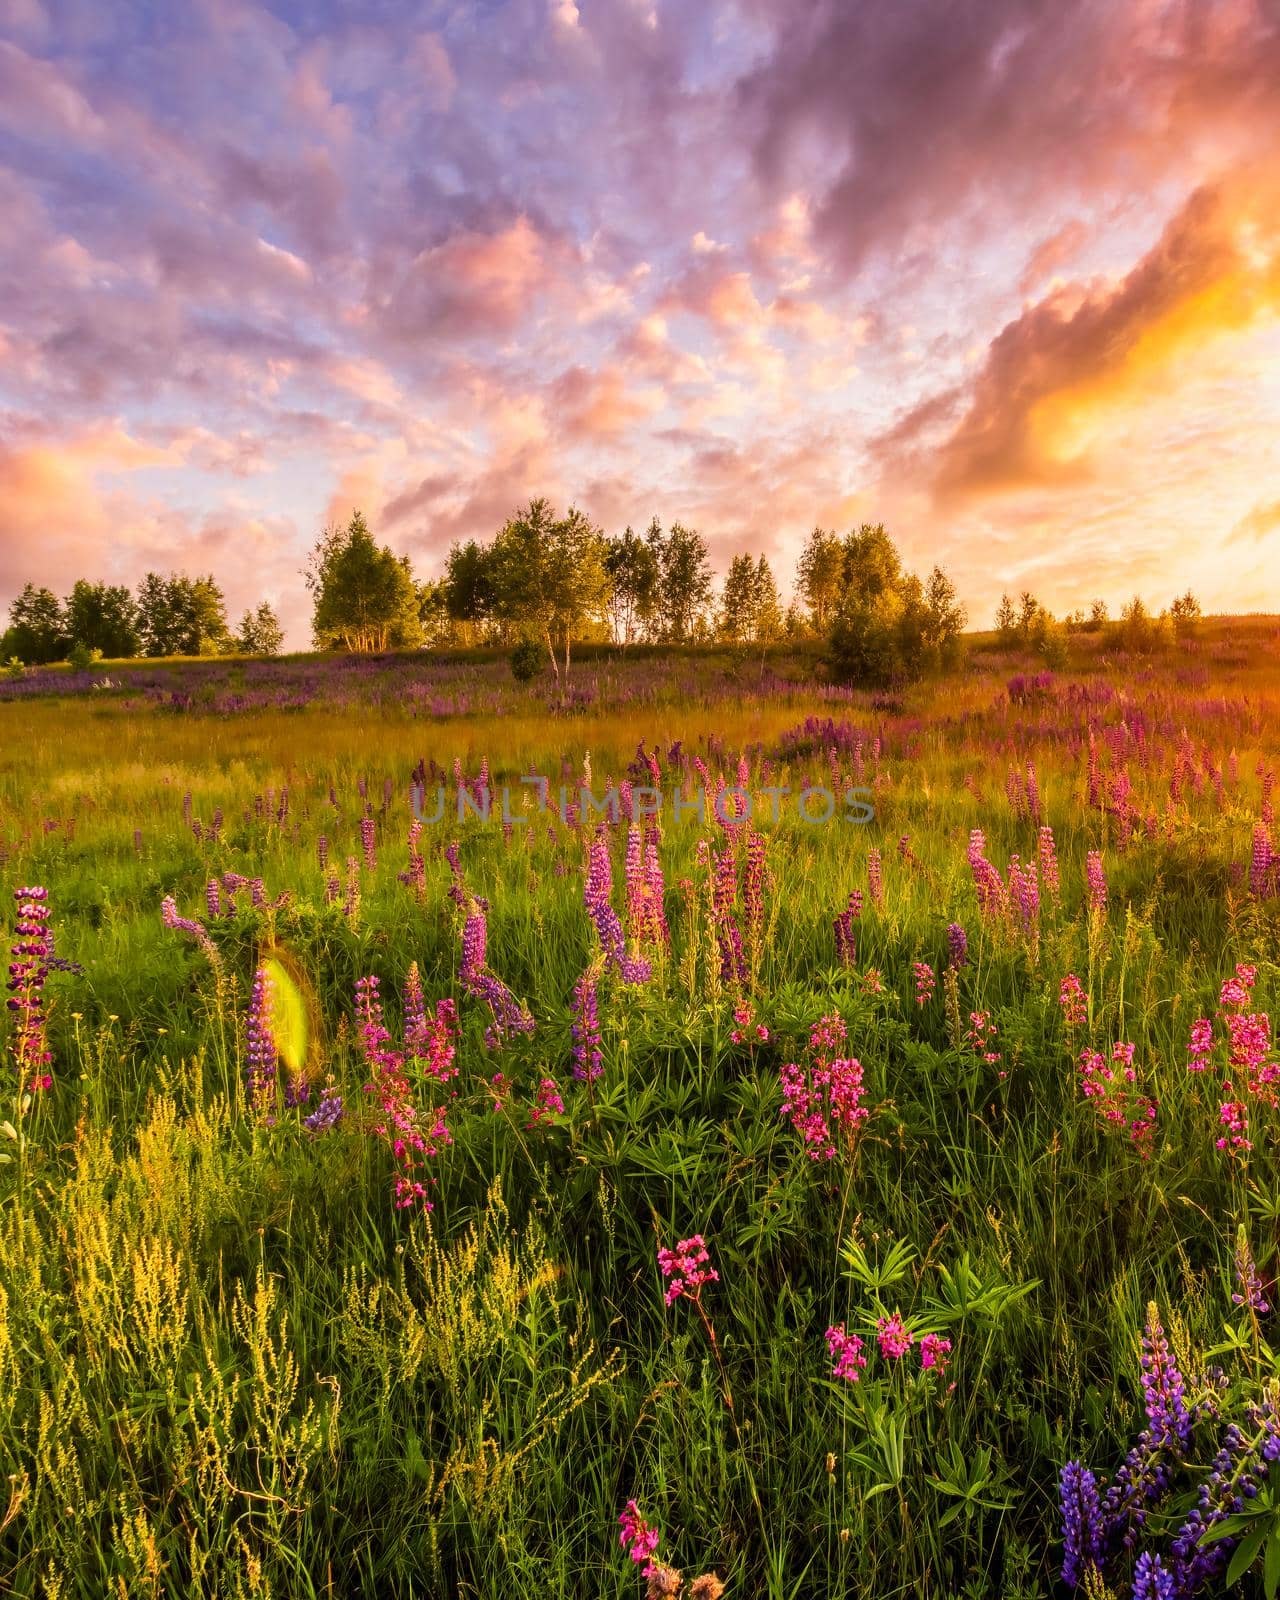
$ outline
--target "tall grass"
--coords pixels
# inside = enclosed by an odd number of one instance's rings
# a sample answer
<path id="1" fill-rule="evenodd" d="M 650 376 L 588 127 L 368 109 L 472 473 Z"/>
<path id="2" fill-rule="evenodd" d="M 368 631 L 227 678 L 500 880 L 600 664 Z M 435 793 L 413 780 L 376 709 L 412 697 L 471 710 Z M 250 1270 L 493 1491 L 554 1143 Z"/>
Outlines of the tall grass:
<path id="1" fill-rule="evenodd" d="M 1013 664 L 985 655 L 964 679 L 893 702 L 843 698 L 699 658 L 583 666 L 592 694 L 568 716 L 482 662 L 455 663 L 474 708 L 434 716 L 395 692 L 396 669 L 287 709 L 124 688 L 0 702 L 0 889 L 10 938 L 14 888 L 46 885 L 59 959 L 46 990 L 53 1090 L 26 1096 L 10 1071 L 0 1213 L 0 1440 L 9 1501 L 0 1507 L 0 1585 L 15 1595 L 637 1595 L 644 1582 L 618 1545 L 618 1514 L 633 1497 L 662 1533 L 661 1558 L 687 1573 L 719 1572 L 734 1595 L 1049 1597 L 1058 1577 L 1057 1469 L 1071 1455 L 1110 1470 L 1143 1422 L 1137 1335 L 1153 1298 L 1196 1371 L 1232 1314 L 1231 1246 L 1243 1221 L 1266 1277 L 1278 1253 L 1273 1125 L 1260 1105 L 1248 1157 L 1218 1151 L 1215 1084 L 1186 1072 L 1188 1030 L 1239 961 L 1259 968 L 1252 1006 L 1275 1013 L 1280 900 L 1250 893 L 1246 869 L 1277 729 L 1276 635 L 1261 623 L 1219 632 L 1163 665 L 1089 659 L 1022 702 L 1004 692 Z M 588 829 L 544 816 L 512 829 L 453 818 L 423 832 L 425 891 L 407 883 L 412 774 L 420 761 L 501 781 L 622 778 L 641 743 L 689 788 L 700 780 L 668 754 L 676 741 L 732 785 L 743 757 L 753 786 L 866 781 L 877 811 L 870 826 L 767 819 L 765 922 L 745 983 L 723 978 L 706 853 L 743 834 L 665 816 L 661 852 L 672 941 L 645 985 L 600 979 L 603 1075 L 589 1087 L 570 1076 L 572 989 L 599 949 L 582 901 Z M 416 961 L 429 1004 L 451 995 L 462 1017 L 447 1147 L 430 1159 L 432 1208 L 396 1209 L 352 1003 L 357 978 L 377 975 L 399 1039 L 401 994 Z M 849 1155 L 814 1163 L 781 1110 L 780 1076 L 824 1014 L 843 1018 L 872 1112 Z M 255 969 L 270 949 L 289 961 L 311 1013 L 308 1104 L 255 1117 L 245 1095 L 245 1019 Z M 533 1010 L 537 1029 L 494 1052 L 483 1044 L 488 1013 L 459 983 L 461 916 L 441 847 L 457 836 L 467 891 L 488 901 L 488 966 Z M 1034 859 L 1040 820 L 1054 828 L 1063 897 L 1043 896 L 1034 938 L 980 912 L 965 849 L 975 827 L 996 867 Z M 1158 1104 L 1148 1151 L 1105 1124 L 1079 1090 L 1078 1049 L 1133 1042 L 1141 1090 Z M 719 1280 L 667 1306 L 655 1252 L 695 1233 L 705 1237 Z M 953 1344 L 943 1375 L 876 1351 L 876 1318 L 896 1313 Z M 867 882 L 869 850 L 883 854 L 884 903 L 864 902 L 853 966 L 838 963 L 831 920 Z M 945 970 L 951 921 L 970 936 L 949 1019 L 944 984 L 917 1005 L 912 963 Z M 833 1378 L 823 1331 L 841 1322 L 865 1339 L 869 1365 L 857 1386 Z M 204 885 L 228 872 L 263 881 L 263 904 L 209 919 Z M 1090 1017 L 1078 1037 L 1064 1029 L 1057 987 L 1070 971 L 1086 986 Z M 208 925 L 216 955 L 160 922 L 163 896 Z M 1085 855 L 1100 848 L 1109 882 L 1106 914 L 1086 915 Z M 302 1125 L 327 1081 L 347 1114 L 319 1137 Z M 973 1011 L 994 1020 L 999 1062 L 985 1062 L 962 1035 Z M 1034 763 L 1043 817 L 1017 810 L 1005 783 Z M 542 1078 L 557 1079 L 565 1114 L 530 1119 Z M 1125 774 L 1141 824 L 1124 831 L 1109 785 Z M 609 831 L 620 909 L 625 823 Z M 347 857 L 358 860 L 359 906 L 344 907 Z M 377 866 L 365 867 L 359 823 L 373 817 Z M 1103 797 L 1088 803 L 1090 735 Z"/>

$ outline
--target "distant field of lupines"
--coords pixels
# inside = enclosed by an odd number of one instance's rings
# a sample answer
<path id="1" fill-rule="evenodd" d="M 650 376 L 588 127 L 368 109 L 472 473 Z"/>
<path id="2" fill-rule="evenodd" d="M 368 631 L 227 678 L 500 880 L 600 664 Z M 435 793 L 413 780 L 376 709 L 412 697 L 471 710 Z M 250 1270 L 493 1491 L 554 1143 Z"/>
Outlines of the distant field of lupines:
<path id="1" fill-rule="evenodd" d="M 481 657 L 162 665 L 34 674 L 0 684 L 0 858 L 9 967 L 6 1115 L 0 1139 L 0 1592 L 44 1596 L 543 1596 L 1176 1597 L 1274 1591 L 1280 1572 L 1280 1367 L 1271 1349 L 1280 1262 L 1280 1067 L 1269 1021 L 1280 980 L 1280 838 L 1273 821 L 1280 712 L 1280 624 L 1209 623 L 1200 637 L 1150 661 L 1077 651 L 1059 674 L 979 649 L 959 676 L 898 698 L 816 688 L 807 666 L 691 652 L 582 660 L 567 704 Z"/>

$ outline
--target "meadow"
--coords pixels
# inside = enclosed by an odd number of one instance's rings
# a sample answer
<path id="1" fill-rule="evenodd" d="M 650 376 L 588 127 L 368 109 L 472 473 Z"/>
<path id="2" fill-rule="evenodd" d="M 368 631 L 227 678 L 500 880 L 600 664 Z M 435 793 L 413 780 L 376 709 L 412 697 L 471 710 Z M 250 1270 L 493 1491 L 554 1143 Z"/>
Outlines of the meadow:
<path id="1" fill-rule="evenodd" d="M 1274 1013 L 1280 974 L 1280 840 L 1273 823 L 1280 716 L 1280 620 L 1208 621 L 1196 637 L 1148 660 L 1106 653 L 1084 635 L 1056 674 L 980 643 L 957 676 L 893 696 L 822 687 L 798 656 L 587 651 L 565 704 L 483 655 L 108 666 L 0 680 L 0 917 L 11 964 L 0 1182 L 0 1592 L 26 1596 L 645 1596 L 1046 1597 L 1273 1593 L 1280 1570 L 1280 1371 L 1271 1348 L 1280 1254 Z M 874 820 L 846 820 L 846 790 L 864 792 Z"/>

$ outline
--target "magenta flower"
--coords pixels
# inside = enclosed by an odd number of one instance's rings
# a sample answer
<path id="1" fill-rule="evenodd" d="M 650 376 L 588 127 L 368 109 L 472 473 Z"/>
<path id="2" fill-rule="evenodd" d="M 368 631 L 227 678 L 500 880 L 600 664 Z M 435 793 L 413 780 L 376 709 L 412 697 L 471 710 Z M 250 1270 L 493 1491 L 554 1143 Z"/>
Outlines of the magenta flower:
<path id="1" fill-rule="evenodd" d="M 936 1369 L 940 1376 L 945 1373 L 952 1348 L 952 1342 L 943 1336 L 932 1333 L 922 1335 L 919 1346 L 922 1370 Z"/>
<path id="2" fill-rule="evenodd" d="M 660 1533 L 646 1522 L 640 1513 L 636 1501 L 632 1498 L 618 1518 L 621 1530 L 619 1542 L 635 1564 L 643 1566 L 643 1575 L 647 1577 L 652 1565 L 652 1558 L 660 1545 Z"/>
<path id="3" fill-rule="evenodd" d="M 936 984 L 935 973 L 930 965 L 922 961 L 912 963 L 915 986 L 915 998 L 917 1005 L 923 1007 L 933 994 Z"/>
<path id="4" fill-rule="evenodd" d="M 718 1281 L 718 1274 L 710 1265 L 710 1258 L 702 1235 L 695 1235 L 685 1240 L 679 1241 L 675 1249 L 659 1248 L 657 1258 L 663 1277 L 670 1281 L 664 1295 L 668 1306 L 683 1295 L 698 1302 L 702 1288 L 707 1282 Z"/>
<path id="5" fill-rule="evenodd" d="M 256 970 L 246 1025 L 246 1085 L 248 1104 L 256 1116 L 267 1116 L 273 1105 L 277 1087 L 278 1053 L 272 1029 L 272 988 L 267 967 L 261 966 Z"/>
<path id="6" fill-rule="evenodd" d="M 1082 1026 L 1087 1018 L 1087 1000 L 1081 982 L 1075 974 L 1069 973 L 1061 981 L 1059 992 L 1059 1003 L 1063 1013 L 1064 1024 L 1070 1031 Z"/>
<path id="7" fill-rule="evenodd" d="M 859 1381 L 861 1373 L 867 1365 L 863 1341 L 859 1336 L 846 1333 L 845 1324 L 828 1326 L 825 1336 L 830 1356 L 833 1362 L 832 1376 L 841 1380 L 855 1383 Z"/>
<path id="8" fill-rule="evenodd" d="M 892 1316 L 878 1318 L 877 1323 L 877 1331 L 880 1353 L 886 1359 L 897 1360 L 908 1352 L 914 1342 L 914 1336 L 896 1311 Z"/>

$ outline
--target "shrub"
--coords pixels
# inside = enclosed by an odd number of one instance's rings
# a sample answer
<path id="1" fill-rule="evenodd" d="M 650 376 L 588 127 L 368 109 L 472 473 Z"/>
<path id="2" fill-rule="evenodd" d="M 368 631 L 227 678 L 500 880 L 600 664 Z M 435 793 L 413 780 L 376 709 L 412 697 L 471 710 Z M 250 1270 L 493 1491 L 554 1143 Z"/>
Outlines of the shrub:
<path id="1" fill-rule="evenodd" d="M 528 638 L 520 640 L 511 653 L 509 660 L 513 677 L 520 683 L 531 682 L 541 674 L 545 665 L 543 647 L 536 641 Z"/>

